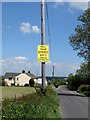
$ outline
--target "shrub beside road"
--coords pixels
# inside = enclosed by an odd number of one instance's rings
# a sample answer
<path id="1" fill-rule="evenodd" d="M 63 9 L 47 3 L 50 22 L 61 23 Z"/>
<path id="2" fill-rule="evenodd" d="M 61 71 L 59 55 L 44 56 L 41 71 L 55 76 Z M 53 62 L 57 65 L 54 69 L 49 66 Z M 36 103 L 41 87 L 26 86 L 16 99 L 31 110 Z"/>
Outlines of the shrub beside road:
<path id="1" fill-rule="evenodd" d="M 14 119 L 19 120 L 23 119 L 36 118 L 59 118 L 60 120 L 60 116 L 59 103 L 57 94 L 49 85 L 49 88 L 48 86 L 43 94 L 42 95 L 42 91 L 40 90 L 39 90 L 35 93 L 30 94 L 23 96 L 19 98 L 13 99 L 7 99 L 3 101 L 2 108 L 3 106 L 2 113 L 2 120 L 7 119 L 13 118 Z"/>
<path id="2" fill-rule="evenodd" d="M 81 84 L 77 91 L 78 92 L 83 94 L 87 96 L 90 96 L 90 85 L 86 85 L 82 84 L 82 86 Z"/>
<path id="3" fill-rule="evenodd" d="M 84 78 L 81 78 L 83 77 L 76 75 L 71 75 L 73 74 L 69 75 L 68 79 L 67 80 L 67 84 L 68 82 L 67 87 L 71 90 L 73 90 L 83 94 L 87 96 L 90 96 L 90 85 L 88 84 L 88 80 Z"/>

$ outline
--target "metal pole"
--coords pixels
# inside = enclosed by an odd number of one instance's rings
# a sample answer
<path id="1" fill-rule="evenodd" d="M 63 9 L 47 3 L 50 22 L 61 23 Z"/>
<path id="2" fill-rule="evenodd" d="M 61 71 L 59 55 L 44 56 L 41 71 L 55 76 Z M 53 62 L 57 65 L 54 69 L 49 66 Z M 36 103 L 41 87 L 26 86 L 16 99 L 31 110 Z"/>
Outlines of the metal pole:
<path id="1" fill-rule="evenodd" d="M 41 45 L 44 45 L 45 43 L 45 31 L 44 18 L 44 0 L 41 0 Z M 44 89 L 45 85 L 45 78 L 46 80 L 45 73 L 45 62 L 42 62 L 41 64 L 41 68 L 42 74 L 41 72 L 42 76 L 42 89 Z"/>

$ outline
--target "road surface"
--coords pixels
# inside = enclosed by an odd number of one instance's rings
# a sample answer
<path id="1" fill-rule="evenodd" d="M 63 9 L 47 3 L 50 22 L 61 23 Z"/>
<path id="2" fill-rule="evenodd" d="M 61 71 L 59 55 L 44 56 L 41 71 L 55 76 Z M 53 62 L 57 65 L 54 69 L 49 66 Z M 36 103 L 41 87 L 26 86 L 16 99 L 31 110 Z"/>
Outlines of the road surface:
<path id="1" fill-rule="evenodd" d="M 60 86 L 58 89 L 58 93 L 60 105 L 61 117 L 64 118 L 88 118 L 88 97 L 86 97 L 74 91 L 74 92 L 71 91 L 67 89 L 68 88 L 64 85 L 65 86 Z"/>

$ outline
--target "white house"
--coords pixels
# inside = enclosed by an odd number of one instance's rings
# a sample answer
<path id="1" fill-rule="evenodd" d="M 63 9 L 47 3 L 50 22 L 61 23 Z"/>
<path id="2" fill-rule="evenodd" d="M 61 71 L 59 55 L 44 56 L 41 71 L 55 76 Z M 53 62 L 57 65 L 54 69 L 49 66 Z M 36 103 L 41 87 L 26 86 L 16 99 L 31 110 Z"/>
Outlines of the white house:
<path id="1" fill-rule="evenodd" d="M 33 76 L 32 72 L 31 74 L 29 70 L 28 73 L 25 73 L 24 69 L 22 72 L 23 73 L 6 73 L 4 77 L 4 79 L 5 83 L 9 86 L 15 85 L 16 86 L 22 86 L 29 85 L 30 84 L 30 80 L 33 79 L 36 84 L 36 78 L 34 74 Z"/>
<path id="2" fill-rule="evenodd" d="M 36 84 L 38 85 L 42 85 L 42 78 L 37 78 Z M 47 80 L 45 80 L 45 85 L 47 85 Z"/>

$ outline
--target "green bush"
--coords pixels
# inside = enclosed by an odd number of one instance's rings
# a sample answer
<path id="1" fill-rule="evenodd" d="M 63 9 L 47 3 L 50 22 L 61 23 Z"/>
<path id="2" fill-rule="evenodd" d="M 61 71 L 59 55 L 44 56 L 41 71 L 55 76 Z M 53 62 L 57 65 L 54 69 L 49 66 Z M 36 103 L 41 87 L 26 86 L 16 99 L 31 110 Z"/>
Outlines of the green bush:
<path id="1" fill-rule="evenodd" d="M 90 97 L 90 91 L 84 91 L 84 93 L 83 94 L 89 97 Z"/>
<path id="2" fill-rule="evenodd" d="M 72 90 L 77 90 L 80 85 L 82 84 L 82 81 L 80 77 L 76 75 L 75 76 L 71 75 L 73 76 L 69 76 L 67 80 L 68 86 L 69 89 Z"/>
<path id="3" fill-rule="evenodd" d="M 85 84 L 81 85 L 80 86 L 78 89 L 79 92 L 82 92 L 87 91 L 87 85 L 83 85 Z"/>
<path id="4" fill-rule="evenodd" d="M 55 80 L 54 85 L 57 89 L 59 85 L 59 83 L 60 82 L 56 81 Z"/>
<path id="5" fill-rule="evenodd" d="M 48 82 L 48 85 L 51 85 L 52 83 L 52 81 L 50 79 Z"/>
<path id="6" fill-rule="evenodd" d="M 90 96 L 90 85 L 80 85 L 79 89 L 78 87 L 78 92 L 82 93 L 87 96 Z"/>
<path id="7" fill-rule="evenodd" d="M 56 79 L 55 79 L 53 83 L 56 88 L 58 88 L 58 86 L 63 85 L 65 85 L 65 81 L 64 80 Z"/>
<path id="8" fill-rule="evenodd" d="M 82 92 L 86 91 L 90 91 L 90 85 L 86 85 L 82 84 L 81 86 L 80 84 L 80 88 L 79 86 L 78 91 Z"/>
<path id="9" fill-rule="evenodd" d="M 56 93 L 52 88 L 48 87 L 45 90 L 45 95 L 44 93 L 43 95 L 41 90 L 38 90 L 38 92 L 31 94 L 25 95 L 27 96 L 23 96 L 20 98 L 16 99 L 16 98 L 11 100 L 7 99 L 3 101 L 2 108 L 2 120 L 6 119 L 8 120 L 12 118 L 13 119 L 19 120 L 23 119 L 23 120 L 27 119 L 29 120 L 31 118 L 60 118 L 59 103 L 58 98 Z"/>
<path id="10" fill-rule="evenodd" d="M 87 86 L 87 91 L 90 91 L 90 85 Z"/>

